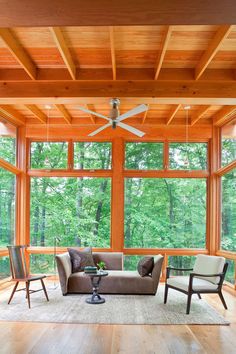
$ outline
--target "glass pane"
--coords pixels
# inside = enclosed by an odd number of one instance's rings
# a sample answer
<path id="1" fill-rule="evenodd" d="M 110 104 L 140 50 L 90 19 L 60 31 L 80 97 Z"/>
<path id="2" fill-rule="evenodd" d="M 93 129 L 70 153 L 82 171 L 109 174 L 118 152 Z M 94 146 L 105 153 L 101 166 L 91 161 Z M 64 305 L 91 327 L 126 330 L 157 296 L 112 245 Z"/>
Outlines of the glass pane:
<path id="1" fill-rule="evenodd" d="M 221 247 L 223 250 L 236 251 L 236 169 L 233 170 L 222 177 L 222 215 L 221 236 Z"/>
<path id="2" fill-rule="evenodd" d="M 16 127 L 15 127 L 8 123 L 1 123 L 0 121 L 0 158 L 1 158 L 14 165 L 16 164 Z"/>
<path id="3" fill-rule="evenodd" d="M 150 170 L 158 170 L 163 169 L 163 143 L 152 143 L 146 142 L 148 143 L 126 143 L 125 152 L 125 169 Z"/>
<path id="4" fill-rule="evenodd" d="M 15 179 L 16 181 L 15 175 L 1 168 L 0 169 L 0 247 L 4 247 L 11 244 L 14 244 L 15 234 Z"/>
<path id="5" fill-rule="evenodd" d="M 229 282 L 234 285 L 235 285 L 235 261 L 227 259 L 228 267 L 225 278 L 225 280 Z"/>
<path id="6" fill-rule="evenodd" d="M 31 169 L 67 169 L 67 162 L 68 142 L 31 142 Z"/>
<path id="7" fill-rule="evenodd" d="M 221 160 L 222 166 L 229 164 L 231 162 L 236 159 L 236 124 L 234 123 L 235 124 L 230 124 L 223 127 L 222 128 L 222 151 Z"/>
<path id="8" fill-rule="evenodd" d="M 57 272 L 57 268 L 56 266 L 54 254 L 31 254 L 30 257 L 30 272 L 33 274 L 56 274 Z"/>
<path id="9" fill-rule="evenodd" d="M 31 178 L 31 245 L 36 246 L 75 246 L 110 247 L 110 219 L 111 213 L 110 209 L 111 183 L 110 178 Z"/>
<path id="10" fill-rule="evenodd" d="M 196 258 L 195 256 L 168 256 L 168 265 L 177 268 L 184 268 L 186 269 L 193 268 Z M 185 275 L 190 273 L 188 271 L 184 272 L 178 271 L 171 271 L 171 275 Z"/>
<path id="11" fill-rule="evenodd" d="M 143 255 L 138 255 L 132 256 L 126 255 L 128 256 L 124 256 L 124 270 L 137 270 L 137 266 L 140 259 L 144 257 Z"/>
<path id="12" fill-rule="evenodd" d="M 10 276 L 10 267 L 9 258 L 7 257 L 1 257 L 0 260 L 0 279 L 2 279 L 6 278 Z"/>
<path id="13" fill-rule="evenodd" d="M 170 169 L 185 170 L 207 170 L 207 143 L 169 143 L 169 163 Z"/>
<path id="14" fill-rule="evenodd" d="M 107 142 L 103 143 L 97 142 L 78 142 L 74 144 L 74 169 L 111 169 L 111 148 L 112 144 Z"/>
<path id="15" fill-rule="evenodd" d="M 132 248 L 138 247 L 141 248 L 205 248 L 206 226 L 206 179 L 167 179 L 161 178 L 157 179 L 147 178 L 143 179 L 139 178 L 127 178 L 125 182 L 125 247 Z"/>

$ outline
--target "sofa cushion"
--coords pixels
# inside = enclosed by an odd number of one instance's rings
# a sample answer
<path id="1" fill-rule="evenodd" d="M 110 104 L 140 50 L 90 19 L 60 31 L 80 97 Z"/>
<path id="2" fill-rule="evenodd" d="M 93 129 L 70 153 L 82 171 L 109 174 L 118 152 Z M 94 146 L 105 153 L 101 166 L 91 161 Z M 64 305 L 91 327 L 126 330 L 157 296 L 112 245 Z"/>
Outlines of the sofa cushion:
<path id="1" fill-rule="evenodd" d="M 152 272 L 154 264 L 154 257 L 146 256 L 147 257 L 143 257 L 138 263 L 137 268 L 139 274 L 143 277 L 148 275 Z"/>
<path id="2" fill-rule="evenodd" d="M 193 270 L 194 273 L 204 274 L 208 275 L 209 274 L 218 274 L 223 272 L 223 270 L 225 262 L 225 258 L 223 257 L 204 255 L 201 254 L 197 255 Z M 214 284 L 218 284 L 220 280 L 220 277 L 203 277 L 199 276 L 198 278 L 199 278 L 210 281 Z"/>
<path id="3" fill-rule="evenodd" d="M 92 254 L 92 251 L 90 247 L 88 247 L 81 250 L 77 248 L 68 248 L 68 251 L 70 256 L 72 267 L 72 273 L 80 272 L 83 271 L 86 266 L 95 266 Z"/>
<path id="4" fill-rule="evenodd" d="M 177 277 L 169 278 L 167 280 L 167 284 L 169 285 L 185 291 L 188 291 L 189 285 L 189 276 L 175 276 Z M 194 291 L 209 290 L 216 290 L 218 286 L 210 282 L 209 281 L 194 277 L 193 280 L 193 289 Z"/>

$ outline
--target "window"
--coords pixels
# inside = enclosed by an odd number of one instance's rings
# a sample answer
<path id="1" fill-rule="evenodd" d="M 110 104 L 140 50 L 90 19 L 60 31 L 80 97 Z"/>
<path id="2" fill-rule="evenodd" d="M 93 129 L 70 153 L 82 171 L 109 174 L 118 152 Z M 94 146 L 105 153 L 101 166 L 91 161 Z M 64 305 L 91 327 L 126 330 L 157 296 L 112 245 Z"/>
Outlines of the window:
<path id="1" fill-rule="evenodd" d="M 74 169 L 111 169 L 111 143 L 89 142 L 75 142 L 74 145 Z"/>
<path id="2" fill-rule="evenodd" d="M 227 259 L 228 267 L 225 278 L 225 280 L 234 285 L 235 285 L 235 262 L 236 261 L 232 260 Z"/>
<path id="3" fill-rule="evenodd" d="M 145 256 L 139 255 L 135 255 L 129 256 L 131 255 L 125 255 L 124 258 L 124 270 L 137 270 L 137 266 L 139 261 L 141 261 L 139 260 Z"/>
<path id="4" fill-rule="evenodd" d="M 14 244 L 15 236 L 15 175 L 1 168 L 0 169 L 0 247 L 6 247 L 7 245 Z"/>
<path id="5" fill-rule="evenodd" d="M 1 158 L 14 165 L 16 164 L 16 128 L 10 124 L 8 123 L 1 123 L 0 121 L 0 158 Z"/>
<path id="6" fill-rule="evenodd" d="M 55 262 L 55 258 L 54 254 L 31 254 L 30 257 L 30 272 L 33 274 L 56 274 L 57 272 L 57 268 Z"/>
<path id="7" fill-rule="evenodd" d="M 135 143 L 126 143 L 125 152 L 125 169 L 148 170 L 159 170 L 163 169 L 163 143 Z"/>
<path id="8" fill-rule="evenodd" d="M 222 208 L 221 206 L 222 214 L 221 240 L 221 247 L 223 250 L 236 251 L 236 168 L 230 172 L 226 174 L 222 177 Z"/>
<path id="9" fill-rule="evenodd" d="M 125 247 L 130 248 L 205 248 L 206 228 L 206 179 L 187 179 L 181 178 L 177 179 L 171 178 L 167 179 L 163 178 L 127 178 L 125 182 Z"/>
<path id="10" fill-rule="evenodd" d="M 45 177 L 41 178 L 31 178 L 31 245 L 36 246 L 77 246 L 110 247 L 110 218 L 111 214 L 110 209 L 111 182 L 109 178 L 66 178 Z"/>
<path id="11" fill-rule="evenodd" d="M 31 142 L 31 169 L 67 169 L 67 160 L 68 142 Z"/>
<path id="12" fill-rule="evenodd" d="M 230 124 L 223 127 L 222 130 L 221 152 L 222 152 L 221 156 L 221 160 L 222 166 L 229 164 L 231 162 L 236 159 L 236 123 L 232 124 Z"/>
<path id="13" fill-rule="evenodd" d="M 169 161 L 170 169 L 183 170 L 207 170 L 207 143 L 169 143 Z"/>
<path id="14" fill-rule="evenodd" d="M 7 257 L 0 257 L 0 279 L 2 279 L 6 278 L 10 276 L 10 267 L 9 258 Z"/>
<path id="15" fill-rule="evenodd" d="M 168 259 L 168 265 L 177 268 L 183 268 L 188 269 L 193 268 L 196 258 L 195 256 L 169 256 Z M 188 271 L 184 272 L 180 271 L 173 271 L 172 270 L 171 275 L 188 275 L 189 273 Z"/>

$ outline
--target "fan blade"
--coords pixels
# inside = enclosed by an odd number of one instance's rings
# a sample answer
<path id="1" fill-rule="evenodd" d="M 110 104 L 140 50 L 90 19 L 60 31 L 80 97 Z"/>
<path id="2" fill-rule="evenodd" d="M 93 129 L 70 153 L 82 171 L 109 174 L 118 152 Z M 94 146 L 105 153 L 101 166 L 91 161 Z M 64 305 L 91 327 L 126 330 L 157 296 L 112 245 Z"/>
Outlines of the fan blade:
<path id="1" fill-rule="evenodd" d="M 110 121 L 111 119 L 103 115 L 96 112 L 94 112 L 81 106 L 77 106 L 78 109 L 84 111 L 86 113 L 87 113 L 97 116 L 106 120 Z"/>
<path id="2" fill-rule="evenodd" d="M 119 126 L 124 129 L 140 137 L 142 137 L 146 134 L 145 133 L 133 127 L 128 125 L 121 122 L 119 122 L 118 121 L 117 126 Z"/>
<path id="3" fill-rule="evenodd" d="M 94 131 L 87 136 L 93 136 L 105 129 L 110 126 L 111 126 L 111 123 L 110 122 L 106 124 Z"/>
<path id="4" fill-rule="evenodd" d="M 147 110 L 148 110 L 148 106 L 144 104 L 142 104 L 138 106 L 117 117 L 117 122 L 119 122 L 130 117 L 139 113 L 141 113 Z"/>

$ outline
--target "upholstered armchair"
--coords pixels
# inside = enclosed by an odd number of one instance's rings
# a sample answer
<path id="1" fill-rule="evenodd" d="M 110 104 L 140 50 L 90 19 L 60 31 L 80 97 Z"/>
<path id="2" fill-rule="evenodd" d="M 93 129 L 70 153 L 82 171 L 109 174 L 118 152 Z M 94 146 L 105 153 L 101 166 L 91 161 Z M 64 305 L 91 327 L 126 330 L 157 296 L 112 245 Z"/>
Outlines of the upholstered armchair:
<path id="1" fill-rule="evenodd" d="M 187 301 L 187 306 L 186 313 L 189 314 L 190 312 L 191 300 L 193 294 L 197 294 L 201 300 L 201 294 L 208 293 L 217 293 L 219 296 L 225 309 L 227 309 L 226 303 L 222 293 L 222 287 L 228 265 L 229 264 L 225 262 L 225 258 L 221 257 L 204 255 L 197 255 L 195 263 L 193 268 L 189 269 L 182 269 L 170 267 L 167 267 L 166 272 L 166 278 L 164 300 L 165 305 L 167 301 L 168 293 L 169 288 L 179 291 L 186 294 L 188 296 Z M 170 277 L 172 270 L 183 271 L 190 271 L 191 273 L 187 276 L 178 276 Z"/>

